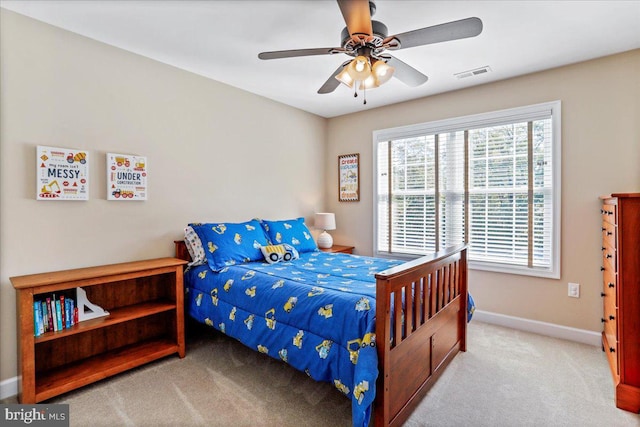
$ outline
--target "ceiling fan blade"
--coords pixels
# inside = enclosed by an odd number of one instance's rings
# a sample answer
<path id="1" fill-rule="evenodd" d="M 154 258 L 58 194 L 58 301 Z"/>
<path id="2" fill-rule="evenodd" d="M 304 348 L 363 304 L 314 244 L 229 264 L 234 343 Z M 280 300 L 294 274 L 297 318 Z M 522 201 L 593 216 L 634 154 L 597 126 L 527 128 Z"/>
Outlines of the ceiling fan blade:
<path id="1" fill-rule="evenodd" d="M 371 36 L 373 32 L 371 21 L 371 15 L 370 11 L 369 0 L 336 0 L 339 6 L 348 29 L 350 36 L 357 38 L 361 35 L 364 36 Z"/>
<path id="2" fill-rule="evenodd" d="M 401 81 L 409 86 L 414 87 L 418 86 L 424 83 L 428 80 L 428 77 L 416 69 L 396 58 L 390 55 L 384 55 L 389 57 L 387 64 L 395 69 L 393 76 L 397 78 Z"/>
<path id="3" fill-rule="evenodd" d="M 387 37 L 384 41 L 385 44 L 391 42 L 390 50 L 403 49 L 412 47 L 478 36 L 482 32 L 483 24 L 481 20 L 475 17 L 460 20 L 415 30 Z M 400 43 L 400 46 L 394 48 L 393 43 L 394 39 Z"/>
<path id="4" fill-rule="evenodd" d="M 333 92 L 340 84 L 340 81 L 335 78 L 342 70 L 342 69 L 352 61 L 346 61 L 335 70 L 334 72 L 318 91 L 317 94 L 324 94 Z"/>
<path id="5" fill-rule="evenodd" d="M 263 52 L 259 53 L 258 57 L 263 60 L 276 59 L 294 57 L 308 56 L 321 55 L 326 55 L 345 52 L 345 49 L 341 48 L 333 47 L 331 48 L 324 48 L 302 49 L 289 50 L 277 51 Z"/>

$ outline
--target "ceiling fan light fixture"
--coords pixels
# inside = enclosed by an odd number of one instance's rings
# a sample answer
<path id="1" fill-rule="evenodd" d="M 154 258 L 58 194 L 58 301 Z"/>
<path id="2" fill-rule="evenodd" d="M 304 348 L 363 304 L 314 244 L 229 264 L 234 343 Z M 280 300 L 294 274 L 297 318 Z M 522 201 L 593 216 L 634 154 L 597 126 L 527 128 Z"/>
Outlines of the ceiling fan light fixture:
<path id="1" fill-rule="evenodd" d="M 371 74 L 371 66 L 367 57 L 361 55 L 358 56 L 348 65 L 345 68 L 350 76 L 354 81 L 363 81 L 367 79 Z"/>
<path id="2" fill-rule="evenodd" d="M 381 85 L 372 73 L 368 78 L 363 81 L 361 81 L 359 88 L 360 90 L 364 90 L 364 89 L 368 90 L 379 87 Z"/>
<path id="3" fill-rule="evenodd" d="M 334 77 L 343 84 L 350 88 L 352 88 L 354 84 L 354 80 L 350 75 L 348 72 L 348 68 L 350 64 L 346 66 Z"/>
<path id="4" fill-rule="evenodd" d="M 394 73 L 395 69 L 387 64 L 386 62 L 381 60 L 377 60 L 373 65 L 372 69 L 372 73 L 376 80 L 378 86 L 383 84 L 390 80 Z"/>

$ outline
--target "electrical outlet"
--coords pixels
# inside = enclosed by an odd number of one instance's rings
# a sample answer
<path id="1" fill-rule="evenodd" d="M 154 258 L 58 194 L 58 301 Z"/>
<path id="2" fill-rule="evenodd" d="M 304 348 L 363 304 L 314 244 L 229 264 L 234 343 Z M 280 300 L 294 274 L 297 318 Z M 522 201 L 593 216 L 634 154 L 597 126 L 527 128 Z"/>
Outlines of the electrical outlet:
<path id="1" fill-rule="evenodd" d="M 579 298 L 580 294 L 580 285 L 577 283 L 573 283 L 569 282 L 568 285 L 568 296 L 570 297 Z"/>

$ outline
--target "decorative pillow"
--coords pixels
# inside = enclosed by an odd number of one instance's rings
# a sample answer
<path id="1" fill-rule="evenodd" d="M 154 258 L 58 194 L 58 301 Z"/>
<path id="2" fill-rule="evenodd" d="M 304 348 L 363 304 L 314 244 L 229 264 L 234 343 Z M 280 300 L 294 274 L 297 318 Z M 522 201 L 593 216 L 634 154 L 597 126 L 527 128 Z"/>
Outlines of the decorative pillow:
<path id="1" fill-rule="evenodd" d="M 261 252 L 263 253 L 264 259 L 267 263 L 272 264 L 276 263 L 280 261 L 290 261 L 299 258 L 299 255 L 296 249 L 290 245 L 286 244 L 281 244 L 277 245 L 270 245 L 261 247 Z"/>
<path id="2" fill-rule="evenodd" d="M 242 223 L 222 223 L 190 224 L 201 240 L 209 266 L 214 271 L 218 271 L 227 266 L 239 263 L 262 260 L 263 256 L 260 247 L 268 245 L 267 237 L 258 220 L 252 220 Z"/>
<path id="3" fill-rule="evenodd" d="M 191 226 L 187 226 L 184 231 L 184 241 L 187 249 L 191 257 L 192 261 L 189 265 L 190 266 L 200 265 L 205 263 L 206 259 L 205 252 L 200 239 L 197 234 Z"/>
<path id="4" fill-rule="evenodd" d="M 274 221 L 262 220 L 261 223 L 271 243 L 275 245 L 285 243 L 292 245 L 300 253 L 313 251 L 317 251 L 317 245 L 310 232 L 304 222 L 304 218 L 300 218 L 278 221 Z"/>

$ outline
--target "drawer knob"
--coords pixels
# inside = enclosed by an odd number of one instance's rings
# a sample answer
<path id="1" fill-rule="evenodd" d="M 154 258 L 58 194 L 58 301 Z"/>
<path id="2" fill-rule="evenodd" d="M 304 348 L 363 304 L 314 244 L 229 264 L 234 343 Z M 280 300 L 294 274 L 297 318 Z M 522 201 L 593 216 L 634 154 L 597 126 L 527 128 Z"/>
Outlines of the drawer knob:
<path id="1" fill-rule="evenodd" d="M 605 267 L 601 266 L 600 269 L 600 271 L 604 271 L 605 269 Z"/>
<path id="2" fill-rule="evenodd" d="M 608 231 L 607 231 L 606 235 L 609 236 L 613 234 L 612 232 Z"/>
<path id="3" fill-rule="evenodd" d="M 601 231 L 606 231 L 606 228 L 605 227 L 601 227 Z"/>
<path id="4" fill-rule="evenodd" d="M 602 318 L 601 319 L 601 323 L 605 323 L 606 321 L 606 319 Z"/>
<path id="5" fill-rule="evenodd" d="M 610 288 L 614 288 L 616 286 L 612 283 L 608 283 L 608 287 Z"/>
<path id="6" fill-rule="evenodd" d="M 601 297 L 605 297 L 607 295 L 603 292 L 601 292 Z"/>
<path id="7" fill-rule="evenodd" d="M 607 254 L 606 257 L 608 259 L 612 258 L 612 255 L 611 254 Z"/>
<path id="8" fill-rule="evenodd" d="M 613 315 L 609 315 L 609 319 L 611 320 L 615 320 L 615 317 Z"/>
<path id="9" fill-rule="evenodd" d="M 604 209 L 600 209 L 601 214 L 604 214 L 606 211 Z"/>
<path id="10" fill-rule="evenodd" d="M 607 215 L 613 215 L 613 211 L 607 211 Z"/>
<path id="11" fill-rule="evenodd" d="M 610 346 L 609 350 L 612 354 L 613 353 L 615 352 L 615 348 L 611 347 Z"/>

